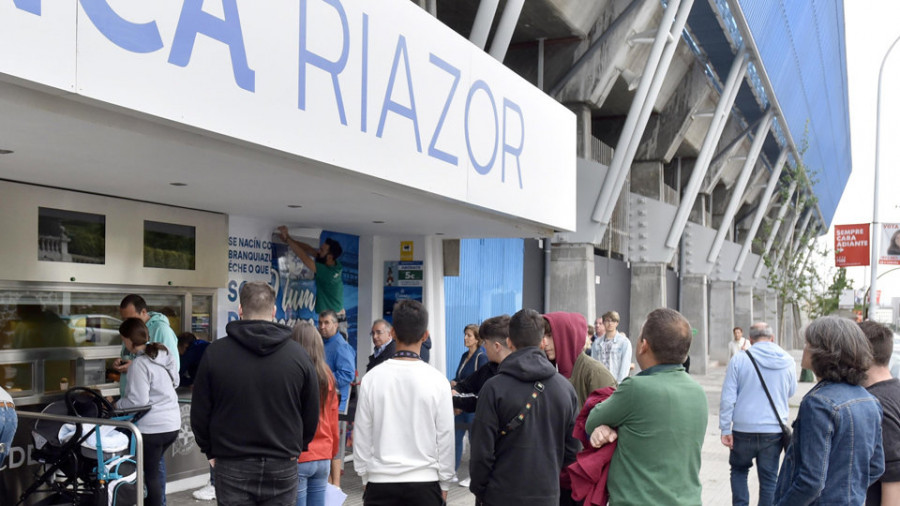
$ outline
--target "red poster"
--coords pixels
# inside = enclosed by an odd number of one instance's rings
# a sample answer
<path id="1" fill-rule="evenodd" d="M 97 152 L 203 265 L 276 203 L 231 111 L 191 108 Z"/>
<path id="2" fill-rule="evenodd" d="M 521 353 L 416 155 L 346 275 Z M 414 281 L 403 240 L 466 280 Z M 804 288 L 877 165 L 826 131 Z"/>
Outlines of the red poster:
<path id="1" fill-rule="evenodd" d="M 854 225 L 835 225 L 835 267 L 867 266 L 870 265 L 870 244 L 869 240 L 870 228 L 870 224 L 858 224 Z"/>

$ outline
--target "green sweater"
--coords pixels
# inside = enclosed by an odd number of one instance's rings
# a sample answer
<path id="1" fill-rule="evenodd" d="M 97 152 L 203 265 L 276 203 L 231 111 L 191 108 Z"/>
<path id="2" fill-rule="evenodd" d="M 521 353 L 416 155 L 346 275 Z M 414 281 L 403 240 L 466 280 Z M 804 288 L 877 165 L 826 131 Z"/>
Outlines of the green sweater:
<path id="1" fill-rule="evenodd" d="M 608 425 L 618 430 L 618 444 L 611 463 L 608 480 L 609 506 L 658 504 L 673 505 L 701 505 L 701 487 L 699 473 L 701 462 L 701 449 L 708 421 L 707 399 L 702 387 L 691 378 L 680 365 L 668 364 L 655 366 L 624 380 L 610 398 L 594 407 L 587 420 L 586 429 L 589 435 L 598 425 Z"/>

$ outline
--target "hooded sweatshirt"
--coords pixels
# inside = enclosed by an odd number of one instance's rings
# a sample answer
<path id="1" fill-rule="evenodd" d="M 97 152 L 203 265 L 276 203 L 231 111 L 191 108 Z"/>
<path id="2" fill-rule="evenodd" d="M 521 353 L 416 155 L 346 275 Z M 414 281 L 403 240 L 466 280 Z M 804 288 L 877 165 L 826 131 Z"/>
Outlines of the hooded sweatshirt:
<path id="1" fill-rule="evenodd" d="M 555 362 L 561 375 L 569 379 L 576 392 L 579 407 L 583 406 L 589 395 L 597 389 L 608 387 L 614 387 L 618 384 L 611 372 L 600 362 L 589 357 L 583 353 L 587 332 L 587 326 L 586 321 L 582 315 L 577 313 L 555 312 L 543 315 L 550 324 L 556 356 Z"/>
<path id="2" fill-rule="evenodd" d="M 129 379 L 124 395 L 117 403 L 118 408 L 127 408 L 148 405 L 152 408 L 135 423 L 142 433 L 152 434 L 165 433 L 179 430 L 181 426 L 181 414 L 175 389 L 179 383 L 178 367 L 175 362 L 174 355 L 160 349 L 154 359 L 143 352 L 139 353 L 133 361 L 128 373 Z"/>
<path id="3" fill-rule="evenodd" d="M 536 347 L 525 347 L 507 356 L 499 366 L 497 375 L 486 382 L 480 393 L 471 433 L 470 490 L 487 505 L 541 506 L 559 503 L 559 474 L 563 466 L 573 461 L 581 445 L 572 435 L 578 407 L 574 389 L 547 359 L 543 352 Z M 499 434 L 519 413 L 524 415 L 521 425 L 503 435 Z M 537 381 L 544 387 L 536 399 L 532 397 Z"/>
<path id="4" fill-rule="evenodd" d="M 780 433 L 782 430 L 774 414 L 751 361 L 745 350 L 732 357 L 728 365 L 722 390 L 720 406 L 720 427 L 722 435 L 729 435 L 734 431 L 750 433 Z M 753 354 L 782 420 L 787 426 L 789 413 L 788 400 L 796 391 L 796 367 L 794 358 L 773 342 L 761 341 L 752 345 L 748 351 Z"/>
<path id="5" fill-rule="evenodd" d="M 219 339 L 209 345 L 202 359 L 194 382 L 191 409 L 191 425 L 199 448 L 209 458 L 274 458 L 297 459 L 315 436 L 319 411 L 318 380 L 310 358 L 298 343 L 292 340 L 290 327 L 268 321 L 254 320 L 241 320 L 227 323 L 227 337 Z"/>

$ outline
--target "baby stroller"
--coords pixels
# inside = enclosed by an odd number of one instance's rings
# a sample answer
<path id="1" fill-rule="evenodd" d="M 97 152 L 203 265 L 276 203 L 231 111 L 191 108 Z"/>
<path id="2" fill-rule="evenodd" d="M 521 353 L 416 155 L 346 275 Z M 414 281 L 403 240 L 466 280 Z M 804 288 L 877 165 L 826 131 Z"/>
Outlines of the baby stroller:
<path id="1" fill-rule="evenodd" d="M 37 420 L 32 431 L 34 446 L 33 457 L 42 464 L 35 481 L 22 495 L 17 505 L 22 505 L 33 495 L 40 496 L 39 500 L 31 499 L 35 505 L 71 504 L 75 506 L 127 506 L 136 504 L 136 488 L 135 438 L 108 426 L 95 426 L 91 424 Z M 88 418 L 100 418 L 135 422 L 149 410 L 150 406 L 119 411 L 96 391 L 82 387 L 73 387 L 66 392 L 64 400 L 51 403 L 42 412 L 48 414 L 67 415 Z"/>

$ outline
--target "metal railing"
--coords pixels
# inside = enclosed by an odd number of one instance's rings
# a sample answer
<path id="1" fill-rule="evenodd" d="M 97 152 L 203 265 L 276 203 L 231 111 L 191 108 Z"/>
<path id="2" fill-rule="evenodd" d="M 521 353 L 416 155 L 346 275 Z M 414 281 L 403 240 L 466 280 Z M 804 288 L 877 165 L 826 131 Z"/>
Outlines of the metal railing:
<path id="1" fill-rule="evenodd" d="M 135 439 L 136 485 L 136 506 L 144 506 L 144 501 L 143 493 L 144 487 L 143 443 L 141 431 L 131 422 L 107 419 L 82 417 L 66 415 L 60 415 L 30 412 L 24 411 L 15 411 L 19 419 L 26 418 L 79 424 L 88 423 L 98 426 L 104 425 L 128 429 L 133 435 Z M 98 460 L 98 466 L 102 464 Z"/>

